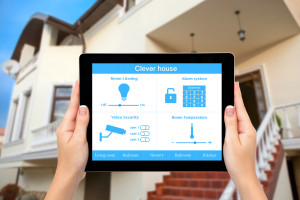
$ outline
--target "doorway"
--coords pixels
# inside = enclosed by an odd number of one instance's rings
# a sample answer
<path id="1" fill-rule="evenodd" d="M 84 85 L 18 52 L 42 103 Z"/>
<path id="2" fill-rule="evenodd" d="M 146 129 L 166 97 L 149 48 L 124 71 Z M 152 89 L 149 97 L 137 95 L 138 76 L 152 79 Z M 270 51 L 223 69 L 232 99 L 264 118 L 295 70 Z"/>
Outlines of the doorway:
<path id="1" fill-rule="evenodd" d="M 262 121 L 267 111 L 266 101 L 262 79 L 260 70 L 256 70 L 251 72 L 236 76 L 236 81 L 239 81 L 244 103 L 252 123 L 255 128 L 257 129 Z"/>
<path id="2" fill-rule="evenodd" d="M 88 172 L 90 173 L 86 173 L 85 193 L 85 200 L 109 200 L 110 198 L 110 187 L 111 173 L 109 172 Z"/>

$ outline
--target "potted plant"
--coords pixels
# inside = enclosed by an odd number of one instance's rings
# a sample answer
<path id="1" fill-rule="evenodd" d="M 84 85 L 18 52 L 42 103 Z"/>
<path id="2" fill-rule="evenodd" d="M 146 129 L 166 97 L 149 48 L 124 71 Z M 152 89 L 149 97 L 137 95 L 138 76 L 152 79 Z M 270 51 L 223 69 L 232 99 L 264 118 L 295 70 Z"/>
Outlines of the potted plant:
<path id="1" fill-rule="evenodd" d="M 279 117 L 277 113 L 275 113 L 275 116 L 278 127 L 280 128 L 279 133 L 281 137 L 282 139 L 283 137 L 283 131 L 281 118 Z"/>

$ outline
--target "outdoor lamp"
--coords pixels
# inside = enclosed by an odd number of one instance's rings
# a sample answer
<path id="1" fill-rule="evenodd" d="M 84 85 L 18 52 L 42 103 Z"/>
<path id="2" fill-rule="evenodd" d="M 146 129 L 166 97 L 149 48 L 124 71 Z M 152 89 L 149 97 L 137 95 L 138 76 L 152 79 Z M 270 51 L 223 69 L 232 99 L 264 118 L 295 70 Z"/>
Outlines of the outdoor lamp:
<path id="1" fill-rule="evenodd" d="M 238 32 L 239 37 L 241 41 L 244 41 L 245 39 L 245 30 L 240 29 Z"/>
<path id="2" fill-rule="evenodd" d="M 240 12 L 240 10 L 236 10 L 235 13 L 237 16 L 238 23 L 239 27 L 238 35 L 241 41 L 244 41 L 246 39 L 245 34 L 245 30 L 243 29 L 242 28 L 239 16 Z"/>

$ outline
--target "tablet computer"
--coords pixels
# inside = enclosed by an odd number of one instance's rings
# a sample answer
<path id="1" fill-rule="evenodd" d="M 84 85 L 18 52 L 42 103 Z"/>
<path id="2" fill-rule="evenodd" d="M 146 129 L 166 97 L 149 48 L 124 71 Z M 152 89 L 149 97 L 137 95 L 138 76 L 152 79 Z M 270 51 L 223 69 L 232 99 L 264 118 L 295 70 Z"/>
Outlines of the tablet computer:
<path id="1" fill-rule="evenodd" d="M 230 53 L 187 53 L 185 54 L 81 54 L 80 59 L 80 105 L 87 105 L 90 110 L 90 120 L 87 131 L 87 138 L 89 149 L 89 157 L 85 171 L 226 171 L 223 155 L 223 146 L 225 133 L 224 116 L 224 111 L 227 105 L 233 105 L 234 77 L 234 56 Z"/>

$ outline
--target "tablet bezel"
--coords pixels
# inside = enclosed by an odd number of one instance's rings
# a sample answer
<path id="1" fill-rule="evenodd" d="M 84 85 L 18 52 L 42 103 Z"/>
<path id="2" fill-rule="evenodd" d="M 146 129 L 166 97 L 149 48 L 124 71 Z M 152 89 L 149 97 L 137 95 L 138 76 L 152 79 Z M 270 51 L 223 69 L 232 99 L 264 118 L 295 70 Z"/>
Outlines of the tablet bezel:
<path id="1" fill-rule="evenodd" d="M 90 110 L 90 121 L 87 130 L 87 140 L 89 148 L 89 155 L 85 171 L 226 171 L 223 154 L 223 148 L 225 133 L 224 115 L 222 114 L 222 161 L 93 161 L 92 158 L 92 63 L 222 63 L 222 109 L 223 113 L 227 105 L 234 105 L 234 55 L 230 53 L 178 53 L 174 54 L 170 53 L 164 54 L 82 54 L 79 59 L 80 65 L 80 105 L 86 105 Z"/>

